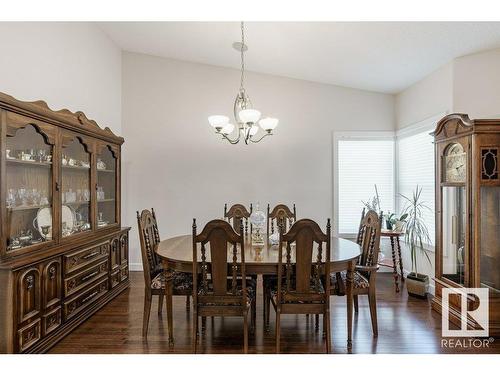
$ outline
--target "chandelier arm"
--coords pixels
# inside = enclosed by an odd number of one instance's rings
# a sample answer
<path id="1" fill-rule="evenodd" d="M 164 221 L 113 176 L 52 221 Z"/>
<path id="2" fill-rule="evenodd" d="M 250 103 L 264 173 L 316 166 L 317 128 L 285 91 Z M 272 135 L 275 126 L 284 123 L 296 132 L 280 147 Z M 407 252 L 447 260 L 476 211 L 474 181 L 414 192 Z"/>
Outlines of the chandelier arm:
<path id="1" fill-rule="evenodd" d="M 272 133 L 270 132 L 266 132 L 263 136 L 256 140 L 253 140 L 253 138 L 249 138 L 250 142 L 254 143 L 258 143 L 259 142 L 266 137 L 270 135 L 272 135 Z"/>
<path id="2" fill-rule="evenodd" d="M 223 137 L 224 138 L 231 144 L 235 144 L 239 143 L 240 139 L 241 133 L 242 132 L 238 131 L 238 137 L 234 139 L 231 139 L 226 135 L 222 133 L 220 133 Z"/>

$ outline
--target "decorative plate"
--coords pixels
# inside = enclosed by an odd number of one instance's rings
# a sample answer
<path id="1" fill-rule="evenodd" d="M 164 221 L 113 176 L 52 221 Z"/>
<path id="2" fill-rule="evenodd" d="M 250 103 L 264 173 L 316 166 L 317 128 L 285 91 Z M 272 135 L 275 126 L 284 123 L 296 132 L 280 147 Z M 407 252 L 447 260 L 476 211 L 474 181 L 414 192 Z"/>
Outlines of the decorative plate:
<path id="1" fill-rule="evenodd" d="M 52 238 L 52 221 L 51 208 L 49 207 L 45 207 L 38 210 L 35 220 L 36 224 L 34 223 L 35 230 L 36 228 L 40 234 L 44 239 L 48 240 Z M 43 233 L 42 227 L 46 227 L 48 226 L 49 228 L 47 234 Z"/>
<path id="2" fill-rule="evenodd" d="M 62 223 L 64 228 L 64 223 L 66 223 L 66 228 L 70 233 L 73 231 L 75 224 L 75 214 L 73 210 L 68 206 L 66 205 L 62 205 Z"/>

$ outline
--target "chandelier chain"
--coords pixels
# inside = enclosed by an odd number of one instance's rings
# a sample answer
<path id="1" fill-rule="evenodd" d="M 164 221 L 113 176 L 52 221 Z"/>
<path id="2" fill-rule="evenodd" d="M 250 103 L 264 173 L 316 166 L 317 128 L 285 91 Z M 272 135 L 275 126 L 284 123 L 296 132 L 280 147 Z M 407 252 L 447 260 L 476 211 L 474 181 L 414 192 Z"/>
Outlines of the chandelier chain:
<path id="1" fill-rule="evenodd" d="M 244 62 L 244 50 L 245 44 L 244 27 L 244 23 L 242 20 L 241 25 L 241 51 L 240 49 L 241 57 L 241 72 L 240 87 L 240 91 L 244 91 L 244 71 L 245 67 Z"/>

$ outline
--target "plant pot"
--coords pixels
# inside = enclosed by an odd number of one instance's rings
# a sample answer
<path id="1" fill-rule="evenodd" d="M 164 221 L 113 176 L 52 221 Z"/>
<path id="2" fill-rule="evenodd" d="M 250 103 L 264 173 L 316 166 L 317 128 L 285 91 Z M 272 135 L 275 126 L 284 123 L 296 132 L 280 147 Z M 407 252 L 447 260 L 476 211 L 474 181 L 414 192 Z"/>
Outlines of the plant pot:
<path id="1" fill-rule="evenodd" d="M 404 225 L 404 221 L 396 221 L 394 227 L 395 230 L 399 232 L 401 232 L 403 229 Z"/>
<path id="2" fill-rule="evenodd" d="M 424 299 L 426 298 L 429 282 L 429 276 L 422 274 L 417 274 L 413 272 L 408 275 L 406 281 L 406 287 L 409 295 Z"/>
<path id="3" fill-rule="evenodd" d="M 391 221 L 387 220 L 386 221 L 386 229 L 389 230 L 393 230 L 393 226 Z"/>

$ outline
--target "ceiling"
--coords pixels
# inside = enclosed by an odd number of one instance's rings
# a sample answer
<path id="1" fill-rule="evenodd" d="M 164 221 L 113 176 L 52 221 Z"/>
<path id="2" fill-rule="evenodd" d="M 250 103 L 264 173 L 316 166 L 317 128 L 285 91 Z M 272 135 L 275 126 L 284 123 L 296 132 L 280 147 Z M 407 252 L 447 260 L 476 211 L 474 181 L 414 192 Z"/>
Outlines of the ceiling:
<path id="1" fill-rule="evenodd" d="M 246 70 L 385 93 L 398 93 L 453 59 L 457 57 L 492 48 L 500 48 L 500 22 L 391 22 L 249 22 L 244 24 L 246 29 L 246 42 L 249 47 L 246 57 Z M 240 40 L 240 22 L 108 22 L 99 24 L 102 30 L 124 50 L 157 56 L 239 69 L 240 64 L 238 52 L 231 47 L 232 43 Z"/>

